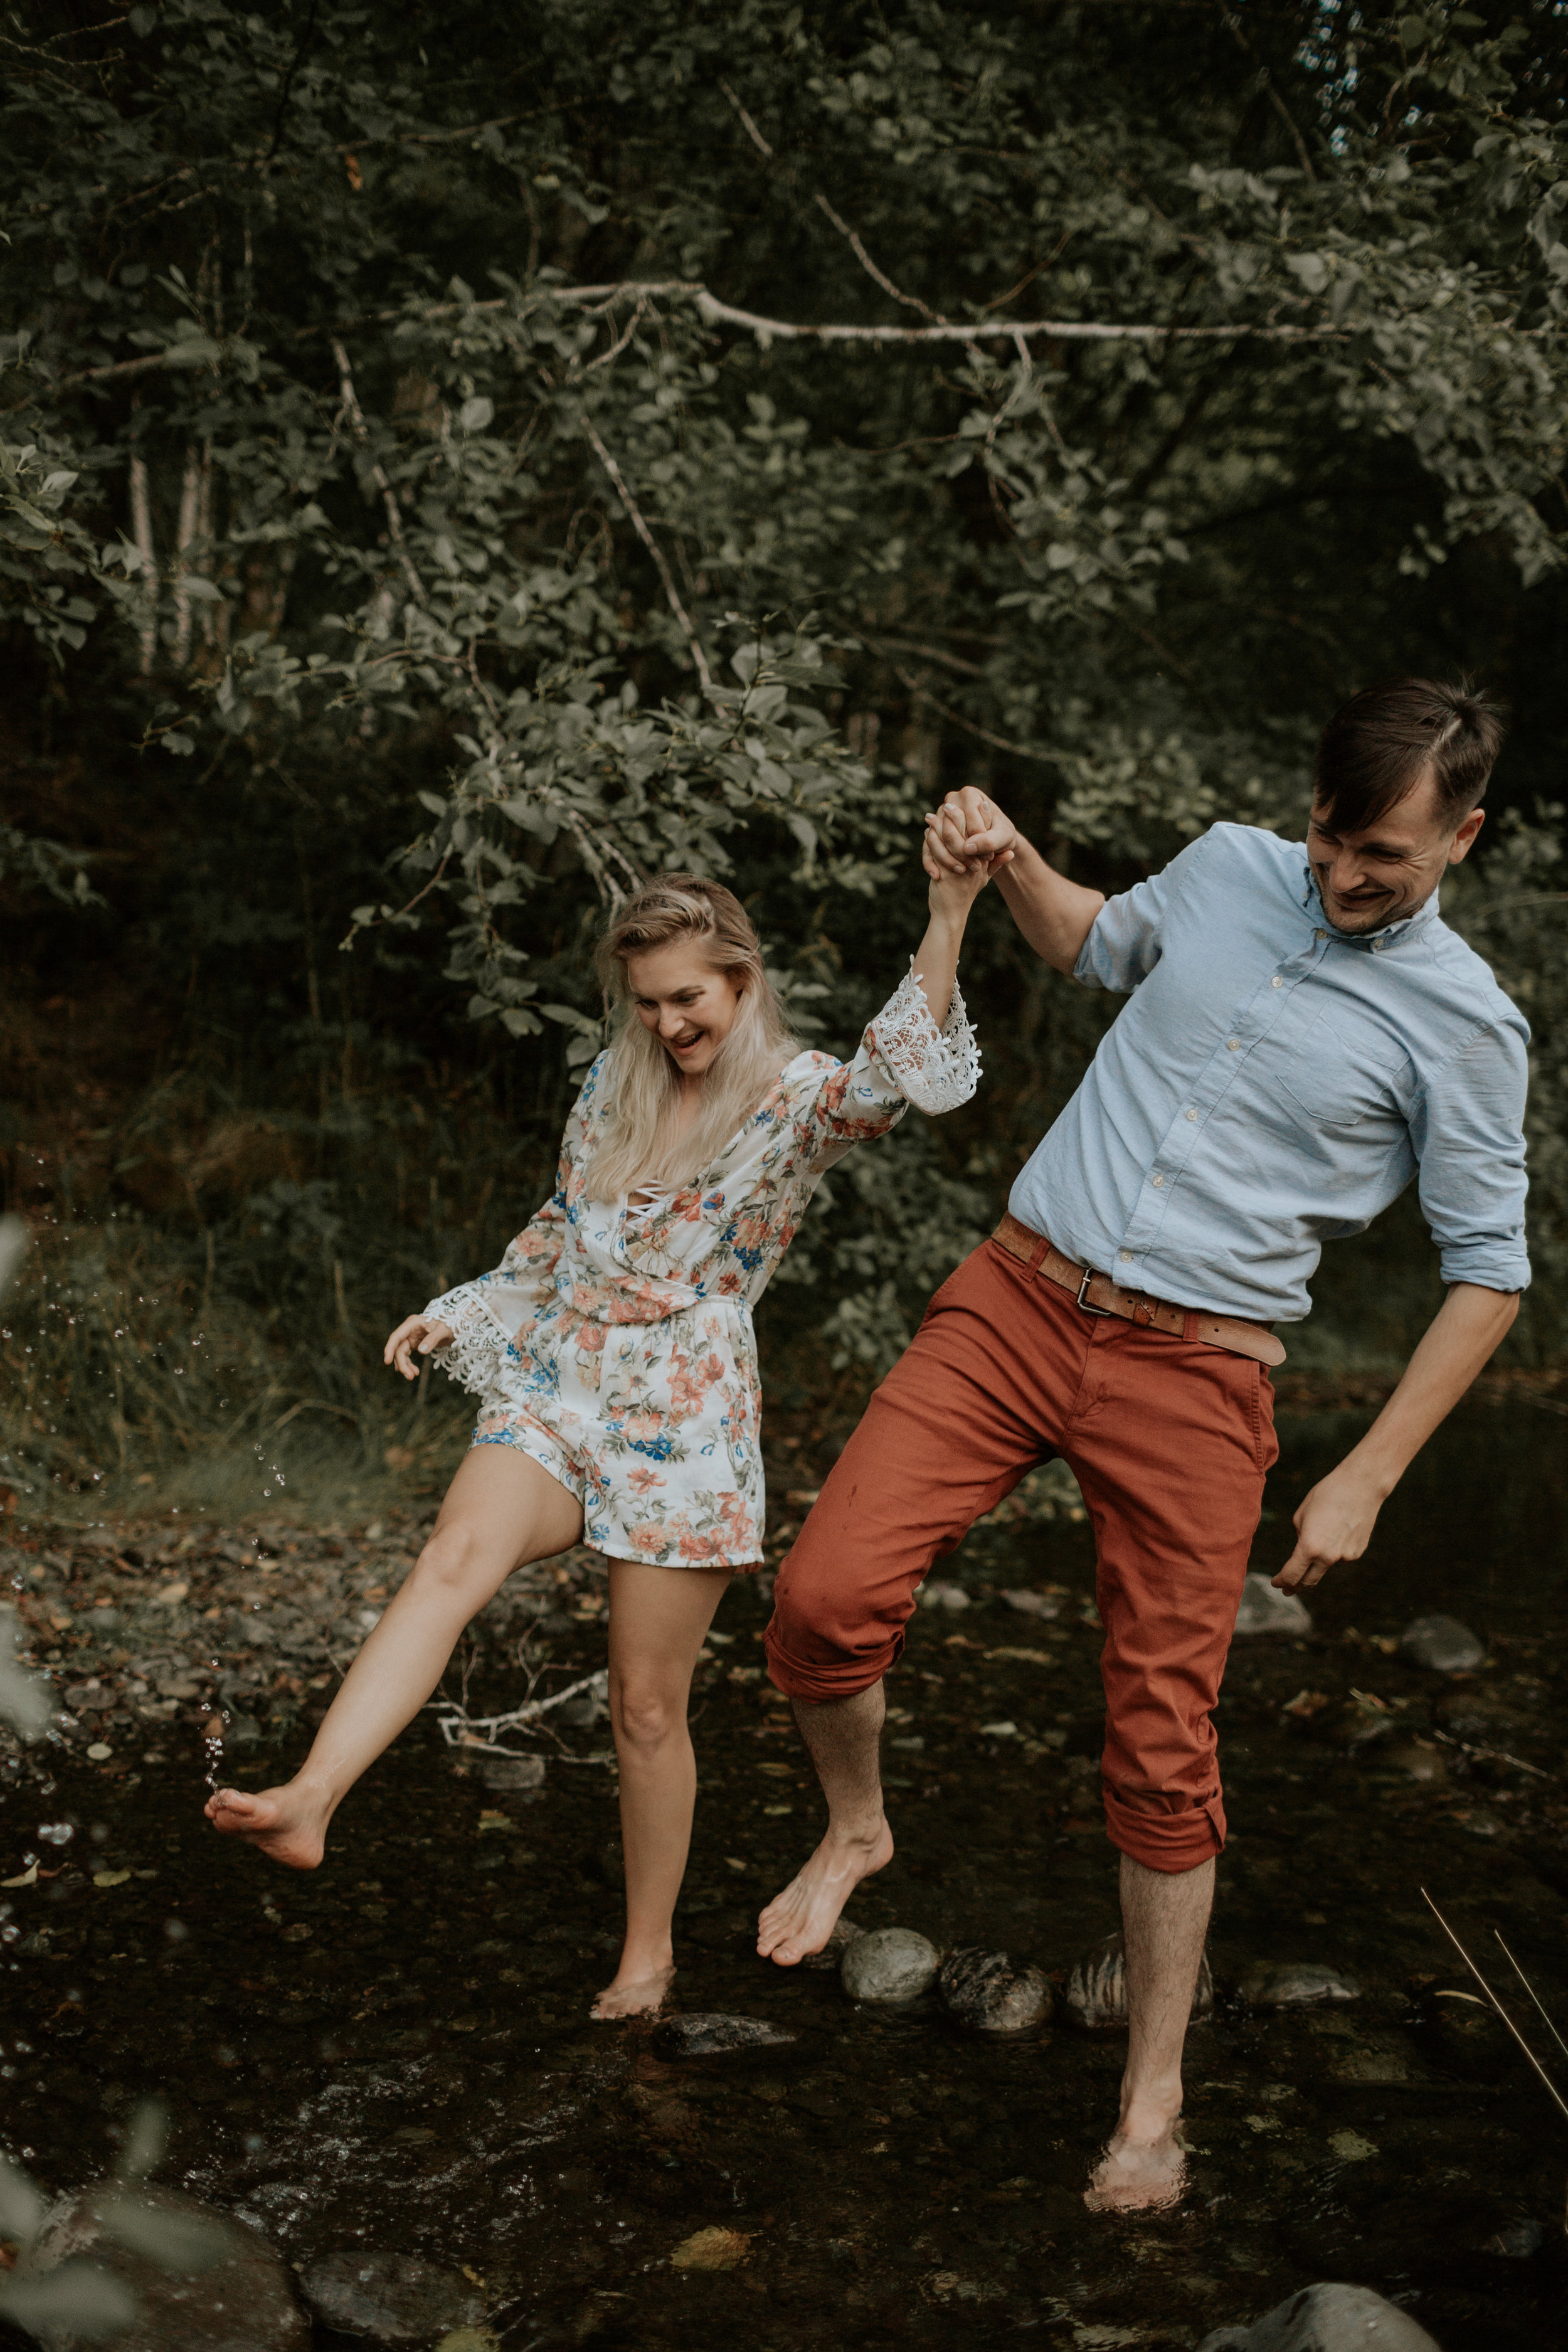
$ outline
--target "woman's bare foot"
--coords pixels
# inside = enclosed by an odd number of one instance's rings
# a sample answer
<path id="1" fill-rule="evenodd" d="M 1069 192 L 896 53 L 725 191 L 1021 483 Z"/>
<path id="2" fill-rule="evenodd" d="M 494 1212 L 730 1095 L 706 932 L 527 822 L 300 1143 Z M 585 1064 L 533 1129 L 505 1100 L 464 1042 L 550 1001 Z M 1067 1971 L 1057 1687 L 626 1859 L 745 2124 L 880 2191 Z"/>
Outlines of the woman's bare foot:
<path id="1" fill-rule="evenodd" d="M 273 1860 L 298 1870 L 314 1870 L 323 1858 L 326 1826 L 332 1810 L 323 1798 L 310 1793 L 297 1781 L 253 1795 L 227 1788 L 216 1790 L 205 1807 L 205 1815 L 221 1833 L 241 1836 Z"/>
<path id="2" fill-rule="evenodd" d="M 1155 2137 L 1134 2137 L 1124 2126 L 1114 2135 L 1084 2194 L 1085 2205 L 1093 2212 L 1158 2211 L 1178 2204 L 1186 2188 L 1185 2144 L 1178 2116 Z"/>
<path id="3" fill-rule="evenodd" d="M 895 1849 L 886 1820 L 869 1840 L 845 1840 L 829 1832 L 804 1868 L 760 1915 L 757 1952 L 782 1966 L 791 1966 L 825 1948 L 842 1910 L 858 1885 L 887 1865 Z"/>
<path id="4" fill-rule="evenodd" d="M 625 1964 L 614 1981 L 598 1995 L 590 2011 L 591 2018 L 601 2021 L 656 2012 L 661 2007 L 676 1971 L 673 1961 L 651 1973 L 634 1978 L 626 1973 Z"/>

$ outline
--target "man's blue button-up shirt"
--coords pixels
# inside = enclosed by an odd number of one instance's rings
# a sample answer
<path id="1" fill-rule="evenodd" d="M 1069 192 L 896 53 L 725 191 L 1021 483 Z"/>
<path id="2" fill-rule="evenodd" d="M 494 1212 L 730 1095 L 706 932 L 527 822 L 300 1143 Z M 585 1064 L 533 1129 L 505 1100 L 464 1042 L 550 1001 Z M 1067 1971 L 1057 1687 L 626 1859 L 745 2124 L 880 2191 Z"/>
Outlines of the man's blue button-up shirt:
<path id="1" fill-rule="evenodd" d="M 1414 916 L 1364 938 L 1329 926 L 1303 845 L 1251 827 L 1222 823 L 1186 848 L 1163 872 L 1105 903 L 1074 970 L 1079 982 L 1131 994 L 1080 1087 L 1016 1181 L 1011 1211 L 1071 1257 L 1131 1287 L 1193 1307 L 1268 1322 L 1304 1318 L 1323 1241 L 1358 1234 L 1418 1175 L 1421 1208 L 1441 1253 L 1442 1278 L 1513 1293 L 1530 1281 L 1523 1225 L 1527 1024 L 1480 959 L 1440 920 L 1436 893 Z"/>

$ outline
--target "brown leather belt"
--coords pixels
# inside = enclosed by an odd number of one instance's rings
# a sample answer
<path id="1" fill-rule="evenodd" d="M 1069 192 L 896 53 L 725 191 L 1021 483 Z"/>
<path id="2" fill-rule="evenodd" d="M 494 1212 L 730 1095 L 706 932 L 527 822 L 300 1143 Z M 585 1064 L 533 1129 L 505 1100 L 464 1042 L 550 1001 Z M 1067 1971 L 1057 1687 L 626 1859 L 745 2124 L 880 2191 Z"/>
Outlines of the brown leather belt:
<path id="1" fill-rule="evenodd" d="M 1135 1325 L 1247 1357 L 1270 1367 L 1286 1361 L 1284 1343 L 1264 1326 L 1238 1318 L 1204 1314 L 1116 1285 L 1110 1276 L 1078 1265 L 1065 1256 L 1048 1240 L 1009 1214 L 1005 1214 L 992 1237 L 1005 1252 L 1075 1296 L 1077 1305 L 1089 1315 L 1120 1318 Z"/>

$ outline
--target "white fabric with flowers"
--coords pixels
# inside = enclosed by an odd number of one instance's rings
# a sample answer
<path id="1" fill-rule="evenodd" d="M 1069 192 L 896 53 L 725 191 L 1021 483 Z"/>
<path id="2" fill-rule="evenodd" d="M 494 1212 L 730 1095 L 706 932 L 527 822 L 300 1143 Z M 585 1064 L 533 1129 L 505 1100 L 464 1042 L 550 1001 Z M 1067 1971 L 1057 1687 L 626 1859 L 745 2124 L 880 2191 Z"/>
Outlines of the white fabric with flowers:
<path id="1" fill-rule="evenodd" d="M 910 1103 L 935 1116 L 971 1099 L 978 1086 L 979 1056 L 959 989 L 939 1033 L 912 969 L 846 1063 L 816 1050 L 799 1054 L 700 1181 L 635 1203 L 589 1200 L 586 1171 L 605 1120 L 604 1055 L 593 1065 L 565 1128 L 556 1191 L 509 1247 L 499 1268 L 430 1302 L 425 1312 L 452 1328 L 454 1342 L 436 1360 L 481 1400 L 474 1444 L 512 1445 L 536 1461 L 582 1502 L 586 1543 L 613 1558 L 698 1569 L 759 1565 L 766 1505 L 760 1438 L 760 1391 L 752 1310 L 794 1236 L 816 1182 L 854 1145 L 889 1132 Z"/>

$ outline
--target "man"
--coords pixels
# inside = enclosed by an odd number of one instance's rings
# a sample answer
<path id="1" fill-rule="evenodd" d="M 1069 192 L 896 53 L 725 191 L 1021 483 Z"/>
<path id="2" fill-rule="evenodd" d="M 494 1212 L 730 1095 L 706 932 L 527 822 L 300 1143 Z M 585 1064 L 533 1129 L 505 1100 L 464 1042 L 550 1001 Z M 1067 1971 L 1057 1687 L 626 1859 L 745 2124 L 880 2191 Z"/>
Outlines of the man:
<path id="1" fill-rule="evenodd" d="M 1268 1366 L 1286 1352 L 1269 1326 L 1304 1318 L 1322 1241 L 1358 1233 L 1416 1177 L 1447 1296 L 1373 1426 L 1296 1512 L 1297 1544 L 1274 1582 L 1291 1591 L 1365 1551 L 1382 1502 L 1505 1337 L 1530 1275 L 1523 1239 L 1526 1024 L 1480 961 L 1439 919 L 1436 886 L 1474 844 L 1502 728 L 1483 701 L 1443 685 L 1405 678 L 1357 694 L 1324 730 L 1305 845 L 1245 825 L 1216 824 L 1160 873 L 1110 901 L 1058 876 L 984 794 L 966 789 L 927 820 L 927 866 L 1004 859 L 997 883 L 1025 939 L 1053 969 L 1130 996 L 1074 1097 L 1017 1179 L 1003 1225 L 937 1292 L 915 1341 L 874 1396 L 779 1575 L 767 1646 L 773 1680 L 789 1695 L 828 1801 L 829 1828 L 814 1857 L 762 1916 L 759 1951 L 785 1966 L 821 1948 L 853 1887 L 891 1857 L 877 1768 L 885 1672 L 899 1655 L 915 1588 L 932 1564 L 1039 1462 L 1059 1453 L 1078 1475 L 1096 1536 L 1107 1720 L 1102 1777 L 1109 1835 L 1119 1848 L 1131 2033 L 1118 2127 L 1087 2191 L 1096 2210 L 1169 2203 L 1181 2192 L 1181 2056 L 1226 1831 L 1212 1715 L 1275 1446 Z"/>

